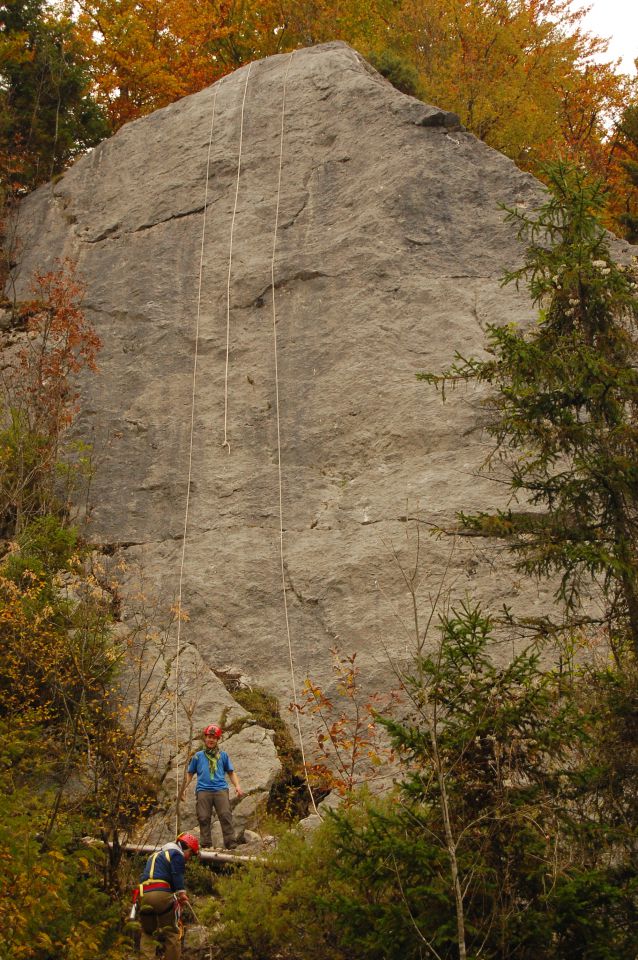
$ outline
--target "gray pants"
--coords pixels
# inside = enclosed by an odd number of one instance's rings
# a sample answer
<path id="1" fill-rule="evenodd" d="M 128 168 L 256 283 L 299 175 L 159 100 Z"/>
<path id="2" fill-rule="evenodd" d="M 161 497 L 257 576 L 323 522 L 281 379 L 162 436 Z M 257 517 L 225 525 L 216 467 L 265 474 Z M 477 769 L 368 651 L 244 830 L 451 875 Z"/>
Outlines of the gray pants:
<path id="1" fill-rule="evenodd" d="M 165 960 L 180 960 L 181 952 L 180 932 L 176 920 L 173 893 L 168 891 L 157 890 L 144 894 L 140 902 L 140 919 L 142 930 L 140 945 L 141 956 L 147 960 L 155 960 L 158 941 L 163 942 L 165 949 Z"/>
<path id="2" fill-rule="evenodd" d="M 217 815 L 222 831 L 224 846 L 229 847 L 235 846 L 235 840 L 232 815 L 228 789 L 218 791 L 209 791 L 205 790 L 196 792 L 196 814 L 200 830 L 200 840 L 202 847 L 211 846 L 211 823 L 213 808 Z"/>

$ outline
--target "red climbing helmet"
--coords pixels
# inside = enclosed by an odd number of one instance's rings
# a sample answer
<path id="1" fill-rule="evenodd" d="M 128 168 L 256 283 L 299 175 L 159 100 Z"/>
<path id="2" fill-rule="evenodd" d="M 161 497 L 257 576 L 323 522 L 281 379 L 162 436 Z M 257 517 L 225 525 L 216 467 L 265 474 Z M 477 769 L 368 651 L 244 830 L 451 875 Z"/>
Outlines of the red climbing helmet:
<path id="1" fill-rule="evenodd" d="M 199 841 L 197 837 L 189 833 L 181 833 L 176 839 L 186 846 L 190 848 L 196 856 L 199 854 Z"/>
<path id="2" fill-rule="evenodd" d="M 215 724 L 209 724 L 204 728 L 202 736 L 212 735 L 218 738 L 222 737 L 222 731 L 221 727 Z"/>

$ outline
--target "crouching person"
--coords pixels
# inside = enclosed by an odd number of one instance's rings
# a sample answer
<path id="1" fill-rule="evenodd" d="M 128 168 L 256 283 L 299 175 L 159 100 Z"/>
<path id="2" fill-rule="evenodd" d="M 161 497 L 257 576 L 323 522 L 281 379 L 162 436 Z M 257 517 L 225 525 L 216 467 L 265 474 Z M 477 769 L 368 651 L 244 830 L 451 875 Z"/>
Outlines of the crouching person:
<path id="1" fill-rule="evenodd" d="M 140 877 L 139 894 L 139 915 L 142 931 L 140 945 L 140 954 L 149 960 L 154 960 L 158 941 L 164 941 L 166 960 L 181 960 L 181 937 L 180 916 L 181 908 L 188 904 L 184 878 L 185 865 L 192 856 L 199 854 L 199 843 L 196 837 L 188 833 L 181 833 L 175 841 L 167 844 L 150 856 Z"/>

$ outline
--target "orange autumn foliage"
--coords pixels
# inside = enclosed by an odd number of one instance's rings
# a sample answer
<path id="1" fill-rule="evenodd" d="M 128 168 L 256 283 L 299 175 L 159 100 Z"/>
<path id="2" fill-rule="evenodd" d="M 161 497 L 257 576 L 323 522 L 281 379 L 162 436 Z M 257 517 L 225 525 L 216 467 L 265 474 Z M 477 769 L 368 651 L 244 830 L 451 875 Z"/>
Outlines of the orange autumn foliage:
<path id="1" fill-rule="evenodd" d="M 245 63 L 287 50 L 341 38 L 367 51 L 375 35 L 388 23 L 386 12 L 394 5 L 388 0 L 297 0 L 130 0 L 80 0 L 77 30 L 90 60 L 97 98 L 107 111 L 114 131 L 127 122 L 201 89 Z"/>
<path id="2" fill-rule="evenodd" d="M 13 397 L 28 409 L 34 429 L 53 435 L 58 433 L 72 422 L 76 413 L 79 394 L 74 378 L 84 367 L 96 372 L 96 358 L 102 344 L 100 338 L 79 306 L 85 290 L 76 277 L 74 262 L 64 259 L 57 269 L 43 274 L 36 274 L 32 288 L 35 297 L 20 308 L 26 322 L 27 340 L 18 353 L 18 364 L 13 386 Z"/>
<path id="3" fill-rule="evenodd" d="M 228 40 L 232 32 L 229 10 L 234 4 L 188 0 L 82 0 L 77 25 L 78 33 L 88 51 L 98 101 L 106 108 L 112 128 L 116 130 L 123 124 L 203 88 L 216 80 L 226 71 L 215 59 L 212 52 L 215 45 Z"/>
<path id="4" fill-rule="evenodd" d="M 605 123 L 618 114 L 627 96 L 629 82 L 614 71 L 612 64 L 594 63 L 594 56 L 605 52 L 606 42 L 587 33 L 582 26 L 584 10 L 572 10 L 570 0 L 519 0 L 515 3 L 493 0 L 402 0 L 392 21 L 398 49 L 417 66 L 426 100 L 456 112 L 465 126 L 480 138 L 513 159 L 519 166 L 537 172 L 539 163 L 558 156 L 569 157 L 600 167 L 604 153 Z"/>
<path id="5" fill-rule="evenodd" d="M 363 688 L 355 653 L 347 656 L 334 649 L 331 652 L 335 693 L 331 696 L 308 676 L 304 682 L 301 703 L 293 704 L 293 708 L 313 721 L 315 745 L 314 755 L 307 771 L 317 786 L 337 791 L 341 795 L 348 794 L 373 778 L 376 770 L 391 759 L 392 753 L 376 721 L 380 711 L 396 701 L 396 694 L 391 694 L 383 700 L 379 695 L 366 693 Z"/>
<path id="6" fill-rule="evenodd" d="M 90 62 L 97 99 L 107 110 L 113 129 L 207 86 L 243 64 L 276 53 L 337 39 L 345 41 L 376 62 L 388 55 L 404 61 L 417 74 L 419 94 L 429 102 L 458 113 L 462 123 L 481 139 L 513 159 L 519 166 L 538 175 L 544 162 L 561 157 L 582 162 L 595 175 L 613 178 L 609 130 L 631 98 L 632 81 L 616 72 L 613 62 L 598 62 L 607 42 L 588 33 L 583 26 L 583 9 L 572 9 L 571 0 L 269 0 L 82 0 L 76 27 Z"/>
<path id="7" fill-rule="evenodd" d="M 24 336 L 11 364 L 6 367 L 0 385 L 0 523 L 5 534 L 11 536 L 33 517 L 67 509 L 59 499 L 61 477 L 65 469 L 70 482 L 67 432 L 78 411 L 79 392 L 77 377 L 83 369 L 94 370 L 101 341 L 80 307 L 83 290 L 71 261 L 63 261 L 57 269 L 35 277 L 33 287 L 34 298 L 13 308 L 17 325 L 23 328 Z"/>

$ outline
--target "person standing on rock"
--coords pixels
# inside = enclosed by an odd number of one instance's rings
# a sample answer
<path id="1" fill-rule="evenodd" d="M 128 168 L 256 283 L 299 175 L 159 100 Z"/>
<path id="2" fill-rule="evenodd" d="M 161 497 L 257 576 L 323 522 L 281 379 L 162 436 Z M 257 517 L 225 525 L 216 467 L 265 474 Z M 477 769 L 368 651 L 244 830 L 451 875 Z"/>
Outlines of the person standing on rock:
<path id="1" fill-rule="evenodd" d="M 192 779 L 197 775 L 196 792 L 196 814 L 199 825 L 201 846 L 205 848 L 212 846 L 211 831 L 211 824 L 213 809 L 217 815 L 222 831 L 224 845 L 226 849 L 232 849 L 244 841 L 235 837 L 226 776 L 233 786 L 238 797 L 244 796 L 238 777 L 227 753 L 219 748 L 219 741 L 222 735 L 221 727 L 211 723 L 203 731 L 204 749 L 195 753 L 188 766 L 186 778 L 180 794 L 181 800 Z"/>

